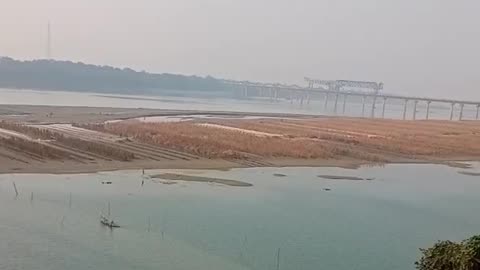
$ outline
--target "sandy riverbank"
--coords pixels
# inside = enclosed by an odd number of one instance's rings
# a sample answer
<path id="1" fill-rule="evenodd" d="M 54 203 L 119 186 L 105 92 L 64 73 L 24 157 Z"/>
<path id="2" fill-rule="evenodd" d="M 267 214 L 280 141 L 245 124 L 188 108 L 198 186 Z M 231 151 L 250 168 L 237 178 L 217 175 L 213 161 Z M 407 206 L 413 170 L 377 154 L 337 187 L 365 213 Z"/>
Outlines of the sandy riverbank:
<path id="1" fill-rule="evenodd" d="M 4 121 L 0 130 L 0 173 L 81 173 L 127 169 L 225 169 L 245 167 L 324 166 L 332 167 L 355 168 L 362 165 L 380 165 L 390 163 L 435 163 L 458 167 L 469 167 L 464 163 L 451 161 L 480 161 L 480 123 L 472 121 L 455 122 L 443 121 L 413 121 L 286 115 L 137 109 L 8 105 L 0 105 L 0 120 Z M 210 117 L 175 123 L 151 123 L 133 120 L 98 126 L 105 121 L 162 115 L 173 116 L 191 114 L 214 115 Z M 258 118 L 241 118 L 250 115 L 261 116 Z"/>

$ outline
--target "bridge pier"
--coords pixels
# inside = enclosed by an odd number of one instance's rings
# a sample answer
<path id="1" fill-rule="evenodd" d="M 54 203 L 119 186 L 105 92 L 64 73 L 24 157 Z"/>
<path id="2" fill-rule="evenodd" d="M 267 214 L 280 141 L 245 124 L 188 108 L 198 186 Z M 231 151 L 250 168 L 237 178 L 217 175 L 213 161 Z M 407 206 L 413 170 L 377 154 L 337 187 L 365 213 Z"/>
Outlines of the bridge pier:
<path id="1" fill-rule="evenodd" d="M 477 104 L 476 109 L 477 109 L 476 112 L 476 120 L 479 120 L 480 104 Z"/>
<path id="2" fill-rule="evenodd" d="M 417 108 L 418 102 L 419 102 L 418 100 L 414 100 L 413 115 L 412 119 L 415 120 L 416 120 Z"/>
<path id="3" fill-rule="evenodd" d="M 403 120 L 406 120 L 407 107 L 408 103 L 409 100 L 407 99 L 405 99 L 404 102 L 403 118 Z"/>
<path id="4" fill-rule="evenodd" d="M 365 110 L 366 96 L 362 96 L 362 117 L 365 117 Z"/>
<path id="5" fill-rule="evenodd" d="M 345 114 L 346 107 L 346 103 L 348 95 L 346 94 L 344 94 L 343 105 L 343 114 Z"/>
<path id="6" fill-rule="evenodd" d="M 427 101 L 426 117 L 426 120 L 429 120 L 430 107 L 431 101 Z"/>
<path id="7" fill-rule="evenodd" d="M 373 98 L 372 106 L 371 111 L 371 118 L 375 118 L 375 114 L 376 104 L 377 95 L 375 94 Z"/>
<path id="8" fill-rule="evenodd" d="M 451 120 L 453 120 L 454 112 L 455 103 L 451 103 L 450 119 Z"/>
<path id="9" fill-rule="evenodd" d="M 328 100 L 329 96 L 328 93 L 325 93 L 324 109 L 324 111 L 326 111 L 328 104 Z"/>
<path id="10" fill-rule="evenodd" d="M 334 109 L 334 113 L 336 116 L 337 112 L 338 100 L 339 96 L 339 92 L 337 91 L 335 98 Z"/>
<path id="11" fill-rule="evenodd" d="M 462 121 L 463 119 L 464 104 L 462 102 L 460 105 L 460 108 L 459 121 Z"/>
<path id="12" fill-rule="evenodd" d="M 385 112 L 387 99 L 388 98 L 384 97 L 382 109 L 382 118 L 385 118 Z"/>
<path id="13" fill-rule="evenodd" d="M 309 81 L 309 83 L 308 88 L 312 89 L 314 85 L 314 82 L 313 81 Z"/>

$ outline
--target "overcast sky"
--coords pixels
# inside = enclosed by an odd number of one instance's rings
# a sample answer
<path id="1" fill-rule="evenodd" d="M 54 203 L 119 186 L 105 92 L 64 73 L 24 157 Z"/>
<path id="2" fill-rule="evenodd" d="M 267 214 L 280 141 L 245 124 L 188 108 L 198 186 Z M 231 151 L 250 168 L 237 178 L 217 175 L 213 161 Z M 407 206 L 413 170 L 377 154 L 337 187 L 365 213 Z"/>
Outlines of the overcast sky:
<path id="1" fill-rule="evenodd" d="M 205 75 L 234 79 L 294 83 L 303 83 L 304 76 L 322 79 L 339 79 L 381 81 L 385 83 L 385 92 L 423 96 L 449 97 L 480 100 L 480 0 L 180 0 L 0 0 L 0 55 L 22 59 L 45 58 L 46 52 L 47 20 L 52 24 L 52 53 L 54 58 L 117 66 L 157 72 Z"/>

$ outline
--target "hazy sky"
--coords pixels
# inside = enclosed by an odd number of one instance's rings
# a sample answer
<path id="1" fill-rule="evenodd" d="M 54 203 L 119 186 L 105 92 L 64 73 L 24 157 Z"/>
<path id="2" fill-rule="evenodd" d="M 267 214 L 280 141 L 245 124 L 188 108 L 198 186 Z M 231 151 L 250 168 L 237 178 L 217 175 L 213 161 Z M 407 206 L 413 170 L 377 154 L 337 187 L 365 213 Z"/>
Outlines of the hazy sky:
<path id="1" fill-rule="evenodd" d="M 0 0 L 0 55 L 23 59 L 44 58 L 46 53 L 46 33 L 48 19 L 52 24 L 53 58 L 104 64 L 157 72 L 209 75 L 223 78 L 302 83 L 305 76 L 323 79 L 341 79 L 383 81 L 387 92 L 425 96 L 449 97 L 480 100 L 480 0 L 182 0 Z"/>

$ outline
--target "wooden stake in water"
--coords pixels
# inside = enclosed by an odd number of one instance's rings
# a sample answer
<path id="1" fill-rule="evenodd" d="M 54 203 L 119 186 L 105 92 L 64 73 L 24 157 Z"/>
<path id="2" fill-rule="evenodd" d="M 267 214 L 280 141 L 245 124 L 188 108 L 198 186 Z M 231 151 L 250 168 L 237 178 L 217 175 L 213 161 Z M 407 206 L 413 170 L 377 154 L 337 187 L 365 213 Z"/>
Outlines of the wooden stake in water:
<path id="1" fill-rule="evenodd" d="M 62 218 L 60 224 L 63 229 L 64 225 L 65 216 L 62 216 Z"/>
<path id="2" fill-rule="evenodd" d="M 247 235 L 245 235 L 243 241 L 243 247 L 246 247 L 247 243 Z"/>
<path id="3" fill-rule="evenodd" d="M 33 201 L 33 192 L 31 192 L 30 202 L 32 203 Z"/>
<path id="4" fill-rule="evenodd" d="M 247 236 L 245 235 L 241 246 L 240 253 L 240 259 L 242 259 L 243 260 L 245 255 L 243 254 L 246 253 L 247 249 L 246 251 L 247 240 Z"/>
<path id="5" fill-rule="evenodd" d="M 147 221 L 148 225 L 147 231 L 150 232 L 151 230 L 151 221 L 149 216 Z"/>
<path id="6" fill-rule="evenodd" d="M 110 211 L 111 213 L 110 208 L 110 202 L 108 202 L 108 216 L 110 219 Z"/>
<path id="7" fill-rule="evenodd" d="M 13 185 L 16 195 L 17 198 L 19 194 L 18 191 L 17 187 L 15 182 L 13 180 L 12 184 L 13 182 Z"/>
<path id="8" fill-rule="evenodd" d="M 276 262 L 276 270 L 279 270 L 280 268 L 280 249 L 279 247 L 277 251 Z"/>

